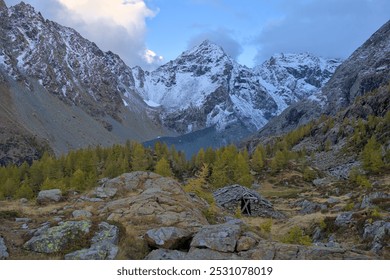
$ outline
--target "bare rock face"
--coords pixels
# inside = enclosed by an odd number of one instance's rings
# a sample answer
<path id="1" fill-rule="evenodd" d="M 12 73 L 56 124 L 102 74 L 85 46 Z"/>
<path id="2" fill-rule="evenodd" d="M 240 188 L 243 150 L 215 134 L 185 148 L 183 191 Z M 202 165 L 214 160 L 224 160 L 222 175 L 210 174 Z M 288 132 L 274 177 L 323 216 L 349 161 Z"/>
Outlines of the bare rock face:
<path id="1" fill-rule="evenodd" d="M 109 220 L 119 222 L 130 230 L 134 230 L 134 227 L 148 229 L 162 227 L 175 227 L 194 232 L 208 223 L 202 212 L 204 206 L 195 201 L 187 194 L 184 191 L 179 183 L 173 179 L 163 177 L 154 173 L 148 172 L 135 172 L 124 174 L 106 183 L 106 186 L 118 189 L 118 192 L 122 194 L 120 199 L 108 201 L 100 211 L 100 216 L 107 216 Z"/>

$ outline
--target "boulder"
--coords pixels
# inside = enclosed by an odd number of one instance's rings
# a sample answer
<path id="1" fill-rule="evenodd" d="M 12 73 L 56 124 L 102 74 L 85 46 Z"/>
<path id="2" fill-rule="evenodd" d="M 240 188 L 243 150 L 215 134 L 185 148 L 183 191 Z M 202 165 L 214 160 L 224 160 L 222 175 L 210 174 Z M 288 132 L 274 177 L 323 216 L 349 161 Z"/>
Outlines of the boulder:
<path id="1" fill-rule="evenodd" d="M 305 214 L 303 215 L 314 213 L 325 209 L 328 207 L 324 204 L 322 204 L 310 201 L 305 199 L 306 200 L 299 201 L 295 203 L 294 204 L 295 207 L 301 207 L 300 214 Z"/>
<path id="2" fill-rule="evenodd" d="M 62 200 L 62 194 L 61 190 L 57 189 L 52 189 L 50 190 L 44 190 L 39 192 L 37 198 L 37 203 L 40 204 L 52 203 L 53 202 L 58 202 Z"/>
<path id="3" fill-rule="evenodd" d="M 103 222 L 99 224 L 99 231 L 97 231 L 91 241 L 91 248 L 79 250 L 65 255 L 65 259 L 70 260 L 113 260 L 118 253 L 119 232 L 119 228 L 117 226 L 108 224 L 107 222 Z"/>
<path id="4" fill-rule="evenodd" d="M 0 238 L 0 260 L 4 260 L 9 258 L 8 250 L 5 243 L 4 239 L 1 236 Z"/>
<path id="5" fill-rule="evenodd" d="M 335 224 L 336 226 L 341 227 L 347 227 L 352 223 L 353 213 L 354 212 L 343 212 L 345 213 L 341 213 L 336 217 Z"/>
<path id="6" fill-rule="evenodd" d="M 163 227 L 161 228 L 148 230 L 145 235 L 145 239 L 148 243 L 150 247 L 156 248 L 173 249 L 178 249 L 182 247 L 187 242 L 191 239 L 192 233 L 184 229 L 173 227 Z"/>
<path id="7" fill-rule="evenodd" d="M 191 243 L 191 247 L 199 248 L 203 249 L 208 248 L 215 251 L 224 252 L 234 252 L 236 247 L 237 242 L 240 236 L 241 230 L 240 226 L 235 224 L 230 224 L 226 223 L 226 224 L 215 225 L 211 225 L 203 227 L 200 231 L 196 233 Z"/>
<path id="8" fill-rule="evenodd" d="M 30 250 L 35 252 L 44 253 L 56 253 L 61 252 L 77 243 L 81 239 L 85 238 L 85 237 L 89 232 L 92 225 L 91 221 L 67 221 L 65 222 L 61 222 L 58 226 L 52 227 L 47 227 L 46 225 L 41 229 L 37 230 L 32 238 L 24 244 L 23 249 Z"/>

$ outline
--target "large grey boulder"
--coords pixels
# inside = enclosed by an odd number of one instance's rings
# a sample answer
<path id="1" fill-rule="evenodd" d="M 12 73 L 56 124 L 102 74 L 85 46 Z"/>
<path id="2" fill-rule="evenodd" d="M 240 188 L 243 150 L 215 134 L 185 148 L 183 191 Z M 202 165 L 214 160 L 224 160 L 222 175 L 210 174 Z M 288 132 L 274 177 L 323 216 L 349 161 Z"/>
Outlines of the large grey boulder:
<path id="1" fill-rule="evenodd" d="M 118 246 L 119 238 L 119 229 L 117 226 L 109 224 L 107 222 L 103 222 L 99 224 L 99 231 L 97 231 L 91 241 L 91 248 L 79 250 L 65 255 L 65 259 L 70 260 L 113 260 L 117 255 L 119 250 Z"/>
<path id="2" fill-rule="evenodd" d="M 184 229 L 173 227 L 160 227 L 162 228 L 148 230 L 145 235 L 145 239 L 148 243 L 150 247 L 156 248 L 173 249 L 178 249 L 182 247 L 192 237 L 192 233 Z"/>
<path id="3" fill-rule="evenodd" d="M 91 221 L 65 221 L 67 222 L 62 222 L 57 226 L 48 228 L 46 224 L 41 230 L 37 230 L 32 238 L 24 244 L 23 249 L 30 250 L 35 252 L 44 253 L 54 253 L 61 252 L 65 249 L 71 246 L 75 243 L 84 238 L 89 232 L 92 225 Z"/>
<path id="4" fill-rule="evenodd" d="M 203 227 L 194 237 L 191 243 L 191 247 L 199 248 L 203 249 L 208 248 L 215 251 L 224 252 L 234 252 L 236 247 L 237 242 L 240 236 L 241 230 L 240 226 L 236 224 L 231 224 L 227 223 L 225 224 L 215 225 L 211 225 Z"/>
<path id="5" fill-rule="evenodd" d="M 354 212 L 345 212 L 341 213 L 337 216 L 335 221 L 335 225 L 339 227 L 347 227 L 352 223 L 353 213 Z"/>
<path id="6" fill-rule="evenodd" d="M 0 260 L 3 260 L 8 259 L 9 256 L 8 251 L 4 240 L 1 236 L 0 238 Z"/>
<path id="7" fill-rule="evenodd" d="M 60 189 L 53 189 L 49 190 L 44 190 L 39 192 L 37 198 L 37 203 L 39 204 L 43 204 L 55 202 L 58 202 L 62 200 L 62 193 Z"/>

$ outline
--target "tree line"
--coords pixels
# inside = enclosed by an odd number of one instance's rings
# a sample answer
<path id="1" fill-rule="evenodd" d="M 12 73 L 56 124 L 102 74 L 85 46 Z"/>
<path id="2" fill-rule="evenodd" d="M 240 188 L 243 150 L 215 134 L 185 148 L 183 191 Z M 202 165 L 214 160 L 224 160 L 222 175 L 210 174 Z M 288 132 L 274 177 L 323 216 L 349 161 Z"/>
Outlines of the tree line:
<path id="1" fill-rule="evenodd" d="M 202 149 L 188 161 L 184 153 L 176 150 L 174 146 L 169 147 L 165 144 L 158 142 L 152 148 L 146 148 L 140 143 L 129 141 L 122 145 L 115 145 L 111 147 L 104 147 L 98 146 L 69 152 L 68 154 L 57 157 L 45 152 L 40 160 L 36 160 L 32 164 L 24 163 L 20 166 L 12 165 L 0 167 L 0 200 L 22 198 L 33 199 L 40 190 L 58 188 L 64 191 L 74 191 L 81 192 L 86 191 L 97 186 L 99 180 L 103 178 L 113 178 L 127 172 L 136 171 L 152 171 L 164 176 L 175 178 L 187 184 L 187 188 L 201 191 L 199 185 L 213 189 L 236 183 L 248 187 L 252 185 L 254 177 L 260 173 L 267 172 L 274 174 L 286 168 L 291 160 L 297 162 L 303 166 L 303 177 L 309 181 L 315 178 L 316 174 L 306 163 L 314 151 L 306 151 L 305 145 L 300 149 L 293 149 L 299 142 L 317 132 L 321 127 L 321 133 L 326 134 L 335 124 L 334 117 L 324 117 L 306 124 L 282 136 L 275 138 L 266 145 L 259 144 L 249 155 L 248 149 L 238 149 L 234 144 L 218 149 Z M 348 143 L 347 147 L 351 152 L 359 154 L 365 174 L 378 173 L 389 167 L 390 159 L 390 154 L 385 145 L 389 142 L 390 111 L 383 117 L 370 116 L 366 119 L 345 119 L 338 129 L 339 134 L 352 129 L 352 133 L 347 138 Z M 367 184 L 365 177 L 355 170 L 351 177 L 359 185 Z M 333 145 L 327 140 L 319 149 L 325 151 Z"/>

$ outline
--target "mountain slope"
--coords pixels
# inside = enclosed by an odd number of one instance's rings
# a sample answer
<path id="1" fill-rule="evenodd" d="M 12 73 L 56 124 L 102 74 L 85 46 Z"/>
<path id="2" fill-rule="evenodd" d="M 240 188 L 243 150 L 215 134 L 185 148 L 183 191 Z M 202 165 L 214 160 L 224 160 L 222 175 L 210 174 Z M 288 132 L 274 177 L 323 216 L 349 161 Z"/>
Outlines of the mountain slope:
<path id="1" fill-rule="evenodd" d="M 93 43 L 83 38 L 76 31 L 45 19 L 30 6 L 22 3 L 10 8 L 3 7 L 0 11 L 0 32 L 2 40 L 0 42 L 0 79 L 2 87 L 1 98 L 2 104 L 9 104 L 9 113 L 24 133 L 40 139 L 47 139 L 55 152 L 60 153 L 83 146 L 100 144 L 108 145 L 129 139 L 144 140 L 166 133 L 151 117 L 152 112 L 134 90 L 134 79 L 131 69 L 116 55 L 110 52 L 104 53 Z"/>

